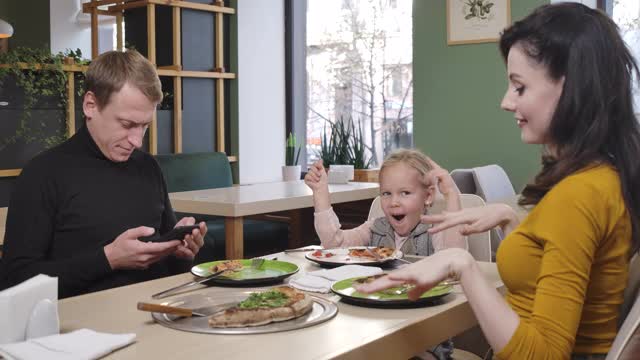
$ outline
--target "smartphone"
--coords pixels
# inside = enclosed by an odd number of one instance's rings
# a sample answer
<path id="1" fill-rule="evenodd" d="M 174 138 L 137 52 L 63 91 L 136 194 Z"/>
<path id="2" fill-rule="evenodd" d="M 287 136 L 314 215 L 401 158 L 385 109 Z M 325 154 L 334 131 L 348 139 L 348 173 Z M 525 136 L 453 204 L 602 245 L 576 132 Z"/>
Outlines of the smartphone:
<path id="1" fill-rule="evenodd" d="M 139 237 L 138 240 L 145 242 L 164 242 L 172 240 L 183 240 L 187 234 L 191 234 L 194 229 L 198 229 L 200 225 L 178 226 L 166 233 L 161 235 L 156 231 L 155 233 L 149 236 Z"/>

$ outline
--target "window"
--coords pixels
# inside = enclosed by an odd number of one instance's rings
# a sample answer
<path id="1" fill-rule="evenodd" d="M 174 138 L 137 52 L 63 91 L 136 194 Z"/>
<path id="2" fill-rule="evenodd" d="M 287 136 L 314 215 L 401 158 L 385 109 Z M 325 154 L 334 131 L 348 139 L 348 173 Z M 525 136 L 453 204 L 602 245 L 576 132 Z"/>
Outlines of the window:
<path id="1" fill-rule="evenodd" d="M 368 157 L 373 159 L 372 166 L 379 166 L 386 154 L 399 147 L 412 147 L 413 96 L 412 79 L 412 0 L 308 0 L 306 12 L 306 102 L 307 108 L 305 121 L 308 165 L 317 159 L 324 131 L 329 128 L 329 122 L 342 121 L 362 130 Z"/>
<path id="2" fill-rule="evenodd" d="M 637 0 L 613 0 L 612 5 L 612 19 L 618 24 L 623 38 L 631 50 L 637 62 L 640 61 L 640 2 Z M 634 93 L 636 113 L 640 113 L 640 89 L 637 88 L 637 80 Z"/>

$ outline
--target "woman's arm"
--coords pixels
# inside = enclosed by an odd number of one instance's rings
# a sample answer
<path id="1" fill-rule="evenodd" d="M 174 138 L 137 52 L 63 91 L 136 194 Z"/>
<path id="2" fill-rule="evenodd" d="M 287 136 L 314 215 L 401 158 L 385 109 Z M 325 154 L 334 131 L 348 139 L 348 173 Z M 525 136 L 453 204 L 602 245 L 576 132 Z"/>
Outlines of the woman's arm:
<path id="1" fill-rule="evenodd" d="M 506 237 L 511 232 L 521 223 L 515 211 L 507 205 L 503 204 L 489 204 L 484 206 L 462 209 L 462 210 L 431 215 L 425 215 L 420 218 L 423 223 L 435 225 L 428 232 L 435 234 L 448 229 L 460 226 L 460 232 L 465 235 L 473 234 L 490 230 L 496 227 L 500 227 Z"/>
<path id="2" fill-rule="evenodd" d="M 462 210 L 460 193 L 448 171 L 442 168 L 432 160 L 430 160 L 433 169 L 428 173 L 427 185 L 436 187 L 443 196 L 445 202 L 444 213 L 455 212 Z M 432 240 L 435 251 L 439 251 L 445 248 L 457 247 L 458 248 L 468 249 L 467 237 L 462 234 L 462 225 L 457 225 L 449 228 L 441 232 L 434 235 Z"/>
<path id="3" fill-rule="evenodd" d="M 472 256 L 466 250 L 455 248 L 449 248 L 441 251 L 418 262 L 404 267 L 389 274 L 389 281 L 383 278 L 362 286 L 358 286 L 358 291 L 367 292 L 375 292 L 391 286 L 397 286 L 398 282 L 406 282 L 417 285 L 408 294 L 410 299 L 417 300 L 423 293 L 447 278 L 459 278 L 460 283 L 476 317 L 490 345 L 495 351 L 499 351 L 510 341 L 520 322 L 518 315 L 511 308 L 493 286 L 487 282 Z"/>

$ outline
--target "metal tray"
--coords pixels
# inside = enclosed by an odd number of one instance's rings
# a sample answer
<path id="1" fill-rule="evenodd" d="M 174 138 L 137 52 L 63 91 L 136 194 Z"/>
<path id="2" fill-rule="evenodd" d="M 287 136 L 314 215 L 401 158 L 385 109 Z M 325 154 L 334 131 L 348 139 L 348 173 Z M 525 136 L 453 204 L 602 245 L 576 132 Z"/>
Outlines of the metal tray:
<path id="1" fill-rule="evenodd" d="M 152 312 L 152 318 L 157 322 L 166 327 L 183 331 L 214 334 L 256 334 L 271 333 L 299 329 L 315 325 L 331 319 L 338 313 L 338 307 L 333 301 L 307 294 L 314 303 L 311 312 L 299 318 L 260 326 L 236 328 L 213 328 L 208 325 L 208 317 L 179 317 L 171 315 Z M 213 294 L 209 293 L 199 294 L 194 294 L 180 298 L 173 299 L 161 304 L 189 308 L 196 308 L 207 306 L 220 305 L 220 310 L 227 308 L 230 304 L 239 302 L 247 298 L 252 291 L 234 291 L 230 290 L 222 294 Z"/>

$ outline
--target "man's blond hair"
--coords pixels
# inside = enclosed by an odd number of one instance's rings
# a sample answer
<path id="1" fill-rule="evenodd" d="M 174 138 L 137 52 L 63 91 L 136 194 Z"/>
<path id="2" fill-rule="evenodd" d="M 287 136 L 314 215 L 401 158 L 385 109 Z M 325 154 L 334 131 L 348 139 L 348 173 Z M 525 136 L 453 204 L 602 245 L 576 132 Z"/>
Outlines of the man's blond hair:
<path id="1" fill-rule="evenodd" d="M 381 177 L 385 169 L 397 164 L 401 163 L 417 170 L 424 180 L 428 172 L 432 170 L 433 168 L 429 160 L 430 160 L 425 154 L 418 150 L 408 149 L 398 149 L 386 157 L 381 167 L 379 175 Z"/>
<path id="2" fill-rule="evenodd" d="M 112 94 L 121 90 L 125 83 L 129 83 L 132 86 L 140 90 L 150 101 L 157 104 L 161 102 L 163 97 L 160 81 L 155 67 L 145 58 L 141 54 L 134 50 L 128 50 L 124 52 L 116 51 L 109 51 L 102 54 L 92 61 L 86 73 L 85 88 L 86 91 L 91 91 L 95 96 L 99 110 L 103 108 L 109 103 Z"/>

